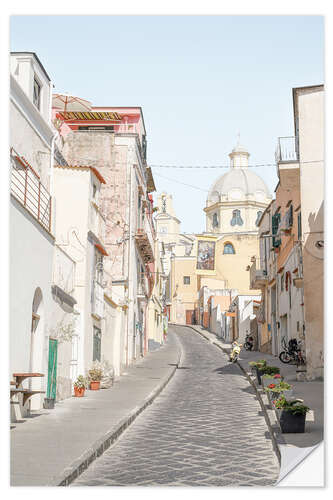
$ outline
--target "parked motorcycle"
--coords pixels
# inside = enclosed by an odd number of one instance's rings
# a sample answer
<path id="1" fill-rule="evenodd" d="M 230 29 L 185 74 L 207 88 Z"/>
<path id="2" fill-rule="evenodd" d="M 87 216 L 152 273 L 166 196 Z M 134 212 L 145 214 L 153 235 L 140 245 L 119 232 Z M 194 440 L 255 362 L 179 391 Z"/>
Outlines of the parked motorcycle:
<path id="1" fill-rule="evenodd" d="M 298 365 L 305 364 L 305 359 L 302 353 L 301 346 L 301 342 L 294 338 L 289 340 L 288 345 L 286 343 L 284 338 L 282 342 L 284 350 L 279 354 L 279 358 L 281 362 L 287 364 L 293 361 Z"/>
<path id="2" fill-rule="evenodd" d="M 242 346 L 242 344 L 240 344 L 236 341 L 235 340 L 232 344 L 232 350 L 229 356 L 229 361 L 235 363 L 238 359 Z"/>
<path id="3" fill-rule="evenodd" d="M 251 351 L 253 348 L 254 344 L 254 340 L 252 336 L 248 334 L 247 334 L 245 339 L 244 346 L 245 349 Z"/>

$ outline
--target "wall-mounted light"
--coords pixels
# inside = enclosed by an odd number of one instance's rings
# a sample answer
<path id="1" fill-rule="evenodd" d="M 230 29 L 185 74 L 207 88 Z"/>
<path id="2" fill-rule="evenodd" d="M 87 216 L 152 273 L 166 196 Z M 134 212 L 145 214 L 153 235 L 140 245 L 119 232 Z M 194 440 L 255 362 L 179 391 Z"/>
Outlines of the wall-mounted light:
<path id="1" fill-rule="evenodd" d="M 324 241 L 322 240 L 318 240 L 315 244 L 316 247 L 320 249 L 324 247 Z"/>

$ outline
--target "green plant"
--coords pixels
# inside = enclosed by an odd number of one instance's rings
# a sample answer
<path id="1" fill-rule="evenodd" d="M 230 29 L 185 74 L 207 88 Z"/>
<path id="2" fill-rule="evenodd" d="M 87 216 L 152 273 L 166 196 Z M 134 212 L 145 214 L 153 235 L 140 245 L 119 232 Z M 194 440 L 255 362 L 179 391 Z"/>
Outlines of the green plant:
<path id="1" fill-rule="evenodd" d="M 79 375 L 74 383 L 74 386 L 79 389 L 86 388 L 86 384 L 87 384 L 86 378 L 82 375 Z"/>
<path id="2" fill-rule="evenodd" d="M 277 389 L 280 389 L 281 391 L 285 390 L 289 390 L 293 387 L 291 385 L 286 382 L 281 381 L 278 385 L 277 383 Z"/>
<path id="3" fill-rule="evenodd" d="M 102 374 L 103 376 L 102 370 L 99 368 L 94 368 L 96 367 L 92 368 L 88 371 L 88 376 L 90 381 L 100 381 L 102 378 Z"/>
<path id="4" fill-rule="evenodd" d="M 273 405 L 278 409 L 283 409 L 283 408 L 286 404 L 286 399 L 284 395 L 281 395 L 279 398 L 273 401 Z"/>
<path id="5" fill-rule="evenodd" d="M 249 365 L 253 367 L 257 368 L 261 370 L 262 368 L 262 367 L 266 366 L 266 360 L 256 360 L 258 361 L 253 361 L 249 362 Z"/>
<path id="6" fill-rule="evenodd" d="M 299 400 L 294 400 L 292 401 L 286 401 L 283 407 L 282 408 L 283 410 L 294 415 L 305 415 L 310 409 L 309 407 L 305 405 Z"/>
<path id="7" fill-rule="evenodd" d="M 266 374 L 262 376 L 262 378 L 267 379 L 274 379 L 274 376 L 269 374 Z"/>
<path id="8" fill-rule="evenodd" d="M 262 374 L 274 375 L 278 373 L 280 373 L 280 368 L 272 366 L 265 365 L 261 370 L 264 373 Z"/>

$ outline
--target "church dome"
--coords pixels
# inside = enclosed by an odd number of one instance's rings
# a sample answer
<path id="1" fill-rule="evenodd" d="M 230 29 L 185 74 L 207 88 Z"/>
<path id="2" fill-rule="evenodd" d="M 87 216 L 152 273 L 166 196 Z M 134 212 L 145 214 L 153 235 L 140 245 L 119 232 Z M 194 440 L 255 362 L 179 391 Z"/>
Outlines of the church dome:
<path id="1" fill-rule="evenodd" d="M 269 191 L 264 181 L 255 173 L 247 168 L 237 167 L 239 168 L 232 168 L 226 173 L 219 177 L 214 183 L 210 189 L 207 199 L 207 207 L 217 202 L 222 201 L 222 195 L 224 201 L 243 200 L 249 195 L 254 196 L 256 200 L 264 202 L 267 198 L 271 198 Z"/>

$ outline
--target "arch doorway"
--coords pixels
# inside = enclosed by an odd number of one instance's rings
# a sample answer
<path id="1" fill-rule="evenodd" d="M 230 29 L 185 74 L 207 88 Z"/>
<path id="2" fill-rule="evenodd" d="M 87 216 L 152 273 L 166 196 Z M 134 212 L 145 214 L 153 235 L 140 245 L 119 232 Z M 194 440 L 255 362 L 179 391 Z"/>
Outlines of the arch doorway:
<path id="1" fill-rule="evenodd" d="M 29 372 L 38 372 L 43 373 L 43 359 L 44 337 L 44 316 L 43 297 L 41 289 L 38 287 L 35 291 L 32 304 L 31 332 L 30 343 L 30 349 Z M 38 394 L 29 398 L 30 409 L 33 410 L 40 409 L 42 406 L 43 395 Z M 41 390 L 43 382 L 41 378 L 29 378 L 29 388 L 32 390 Z"/>

